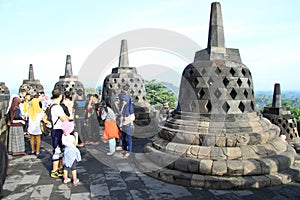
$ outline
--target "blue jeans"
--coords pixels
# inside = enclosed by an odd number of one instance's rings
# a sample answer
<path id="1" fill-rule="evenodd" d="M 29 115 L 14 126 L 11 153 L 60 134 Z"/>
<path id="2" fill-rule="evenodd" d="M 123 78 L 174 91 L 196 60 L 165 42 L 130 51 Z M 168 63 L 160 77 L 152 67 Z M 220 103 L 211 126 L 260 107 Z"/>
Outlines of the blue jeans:
<path id="1" fill-rule="evenodd" d="M 132 151 L 132 126 L 130 125 L 126 125 L 128 126 L 122 126 L 122 146 L 123 150 L 128 151 L 130 154 Z"/>

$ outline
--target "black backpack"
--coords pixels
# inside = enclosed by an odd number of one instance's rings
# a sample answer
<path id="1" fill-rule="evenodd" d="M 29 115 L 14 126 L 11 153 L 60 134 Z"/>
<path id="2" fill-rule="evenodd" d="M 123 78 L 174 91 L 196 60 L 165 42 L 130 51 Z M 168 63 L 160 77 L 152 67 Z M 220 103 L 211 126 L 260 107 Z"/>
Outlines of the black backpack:
<path id="1" fill-rule="evenodd" d="M 57 122 L 59 119 L 59 118 L 53 123 L 52 119 L 51 108 L 56 105 L 59 105 L 57 104 L 51 104 L 53 105 L 49 105 L 46 109 L 45 112 L 45 116 L 41 122 L 41 128 L 43 135 L 47 136 L 50 135 L 53 129 L 53 127 Z"/>

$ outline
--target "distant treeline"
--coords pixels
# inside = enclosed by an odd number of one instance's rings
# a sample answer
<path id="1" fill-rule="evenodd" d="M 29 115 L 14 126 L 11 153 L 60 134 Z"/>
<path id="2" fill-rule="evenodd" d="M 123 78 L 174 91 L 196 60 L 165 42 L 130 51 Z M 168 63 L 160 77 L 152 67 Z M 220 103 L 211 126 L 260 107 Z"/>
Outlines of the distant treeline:
<path id="1" fill-rule="evenodd" d="M 272 105 L 273 93 L 273 91 L 256 91 L 255 94 L 256 103 L 259 111 L 260 110 L 263 108 L 263 107 Z M 282 102 L 283 105 L 288 104 L 290 104 L 291 107 L 299 107 L 300 109 L 300 91 L 283 91 L 285 92 L 281 92 L 281 96 Z"/>

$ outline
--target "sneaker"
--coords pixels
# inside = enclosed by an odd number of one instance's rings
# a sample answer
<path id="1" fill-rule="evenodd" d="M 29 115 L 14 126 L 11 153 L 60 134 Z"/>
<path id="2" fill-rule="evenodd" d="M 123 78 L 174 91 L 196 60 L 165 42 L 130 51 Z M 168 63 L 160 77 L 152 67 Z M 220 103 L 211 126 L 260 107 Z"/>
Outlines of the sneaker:
<path id="1" fill-rule="evenodd" d="M 63 175 L 63 169 L 61 167 L 59 170 L 58 168 L 58 173 L 62 175 Z"/>
<path id="2" fill-rule="evenodd" d="M 68 179 L 64 179 L 63 182 L 66 184 L 72 181 L 71 180 L 70 178 L 66 178 Z"/>
<path id="3" fill-rule="evenodd" d="M 73 181 L 73 185 L 75 186 L 79 184 L 79 179 L 77 179 Z"/>
<path id="4" fill-rule="evenodd" d="M 84 147 L 84 143 L 81 143 L 76 146 L 78 147 Z"/>
<path id="5" fill-rule="evenodd" d="M 126 158 L 127 158 L 131 155 L 129 153 L 125 153 L 123 157 Z"/>
<path id="6" fill-rule="evenodd" d="M 123 150 L 121 146 L 117 146 L 116 149 L 118 151 Z"/>
<path id="7" fill-rule="evenodd" d="M 58 171 L 58 170 L 51 172 L 51 175 L 49 175 L 53 178 L 58 178 L 64 175 L 62 173 L 61 175 Z"/>
<path id="8" fill-rule="evenodd" d="M 36 154 L 37 159 L 38 158 L 39 158 L 40 153 L 38 151 Z"/>
<path id="9" fill-rule="evenodd" d="M 113 152 L 114 153 L 109 152 L 106 154 L 109 156 L 111 156 L 115 153 Z"/>

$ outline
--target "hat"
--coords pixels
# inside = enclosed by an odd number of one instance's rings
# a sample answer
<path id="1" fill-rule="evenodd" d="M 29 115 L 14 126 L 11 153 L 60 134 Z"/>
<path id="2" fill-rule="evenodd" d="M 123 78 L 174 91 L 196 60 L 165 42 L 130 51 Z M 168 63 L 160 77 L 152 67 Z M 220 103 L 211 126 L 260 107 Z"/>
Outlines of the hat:
<path id="1" fill-rule="evenodd" d="M 74 122 L 72 121 L 73 122 L 66 121 L 64 122 L 62 122 L 61 128 L 65 134 L 70 134 L 74 129 Z"/>

